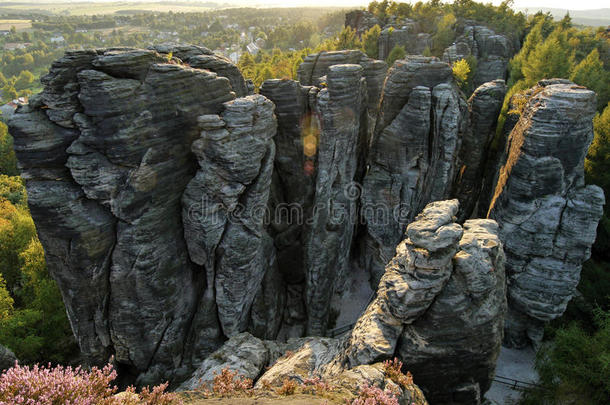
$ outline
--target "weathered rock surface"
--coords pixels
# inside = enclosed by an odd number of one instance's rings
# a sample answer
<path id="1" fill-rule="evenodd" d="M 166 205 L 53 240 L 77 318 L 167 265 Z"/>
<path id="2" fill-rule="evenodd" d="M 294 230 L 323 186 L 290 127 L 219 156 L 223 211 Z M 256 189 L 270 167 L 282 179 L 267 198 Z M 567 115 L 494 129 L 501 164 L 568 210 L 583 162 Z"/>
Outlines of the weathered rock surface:
<path id="1" fill-rule="evenodd" d="M 362 214 L 367 233 L 363 239 L 362 262 L 372 275 L 373 285 L 377 284 L 385 266 L 394 254 L 396 245 L 402 240 L 406 226 L 428 202 L 450 198 L 456 172 L 459 149 L 468 125 L 467 106 L 454 84 L 450 66 L 435 58 L 413 56 L 397 62 L 390 70 L 384 86 L 379 113 L 369 156 L 369 169 L 363 181 Z"/>
<path id="2" fill-rule="evenodd" d="M 350 27 L 355 30 L 358 36 L 360 36 L 375 25 L 379 25 L 382 26 L 383 24 L 376 16 L 368 11 L 362 10 L 355 10 L 348 12 L 345 16 L 345 26 Z"/>
<path id="3" fill-rule="evenodd" d="M 191 377 L 181 385 L 180 389 L 185 390 L 194 390 L 204 385 L 212 383 L 216 374 L 220 374 L 224 368 L 228 368 L 233 371 L 237 371 L 240 376 L 254 380 L 258 378 L 265 366 L 269 363 L 270 355 L 269 350 L 264 341 L 255 337 L 248 333 L 244 332 L 233 336 L 223 344 L 220 348 L 205 359 Z"/>
<path id="4" fill-rule="evenodd" d="M 563 313 L 578 283 L 582 263 L 590 257 L 590 249 L 595 239 L 596 225 L 602 214 L 604 199 L 603 191 L 598 187 L 584 184 L 583 161 L 593 136 L 592 119 L 595 112 L 595 93 L 584 88 L 564 81 L 543 81 L 533 90 L 520 118 L 509 136 L 505 161 L 501 169 L 488 214 L 499 223 L 507 258 L 509 317 L 506 327 L 506 345 L 523 346 L 530 340 L 537 344 L 542 337 L 542 322 L 557 318 Z"/>
<path id="5" fill-rule="evenodd" d="M 504 35 L 498 34 L 489 28 L 481 25 L 466 25 L 462 33 L 451 46 L 446 49 L 443 54 L 443 60 L 450 63 L 473 56 L 477 62 L 475 73 L 473 80 L 474 87 L 477 87 L 484 83 L 498 79 L 506 80 L 508 62 L 518 50 L 518 43 Z"/>
<path id="6" fill-rule="evenodd" d="M 379 54 L 379 59 L 386 60 L 394 46 L 402 46 L 408 55 L 421 55 L 428 47 L 428 51 L 432 46 L 432 36 L 431 34 L 420 31 L 418 25 L 415 21 L 407 19 L 400 24 L 392 24 L 384 26 L 381 32 L 378 40 Z"/>
<path id="7" fill-rule="evenodd" d="M 388 265 L 379 285 L 377 296 L 354 327 L 346 349 L 338 358 L 351 367 L 372 363 L 397 356 L 415 376 L 415 381 L 424 391 L 428 399 L 434 403 L 478 403 L 490 385 L 501 343 L 506 305 L 504 266 L 504 256 L 496 222 L 489 220 L 468 220 L 463 227 L 454 222 L 458 209 L 458 200 L 430 203 L 407 229 L 407 238 L 398 245 L 395 256 Z"/>
<path id="8" fill-rule="evenodd" d="M 266 269 L 272 269 L 273 254 L 265 251 L 265 237 L 258 217 L 240 218 L 220 241 L 221 249 L 232 248 L 218 257 L 215 269 L 207 268 L 205 252 L 194 247 L 201 235 L 184 232 L 181 197 L 197 170 L 191 144 L 199 158 L 218 170 L 216 179 L 205 181 L 206 172 L 197 176 L 206 187 L 228 186 L 209 197 L 225 196 L 229 207 L 240 195 L 247 208 L 259 201 L 265 206 L 271 175 L 274 126 L 271 103 L 255 97 L 224 104 L 236 97 L 230 80 L 208 70 L 186 67 L 153 50 L 116 49 L 112 50 L 71 51 L 54 63 L 48 75 L 43 78 L 45 90 L 17 112 L 9 125 L 29 194 L 29 204 L 47 258 L 48 268 L 60 287 L 74 333 L 84 354 L 95 362 L 105 362 L 112 353 L 124 374 L 138 375 L 142 383 L 186 377 L 191 369 L 222 342 L 221 324 L 228 334 L 246 327 L 249 308 Z M 198 117 L 213 115 L 218 126 L 214 136 L 236 136 L 235 146 L 250 148 L 246 151 L 233 149 L 211 135 L 200 140 Z M 229 287 L 238 271 L 251 271 L 244 258 L 264 260 L 267 266 L 239 279 L 240 284 Z M 186 60 L 206 53 L 195 46 L 164 49 Z M 234 310 L 246 311 L 233 321 L 225 320 Z M 188 192 L 205 194 L 193 184 Z M 244 246 L 239 258 L 232 249 Z M 217 309 L 218 295 L 224 298 Z M 205 236 L 212 238 L 213 226 Z M 209 271 L 214 270 L 215 279 L 210 278 Z"/>
<path id="9" fill-rule="evenodd" d="M 255 95 L 225 103 L 222 115 L 201 115 L 198 120 L 202 130 L 201 137 L 193 142 L 192 149 L 199 162 L 200 169 L 187 186 L 182 197 L 182 217 L 186 242 L 191 259 L 205 269 L 207 284 L 205 297 L 215 297 L 219 318 L 224 334 L 229 337 L 247 329 L 251 307 L 265 274 L 276 271 L 272 243 L 264 228 L 265 211 L 268 199 L 276 147 L 271 139 L 276 133 L 276 123 L 273 114 L 273 104 L 263 96 Z M 261 320 L 273 334 L 278 332 L 283 303 L 280 299 L 277 308 Z"/>
<path id="10" fill-rule="evenodd" d="M 469 110 L 469 125 L 463 137 L 457 164 L 459 172 L 455 180 L 455 185 L 453 195 L 460 200 L 460 212 L 458 216 L 460 222 L 471 217 L 479 200 L 484 181 L 484 170 L 488 162 L 490 147 L 496 131 L 496 125 L 506 92 L 506 86 L 503 80 L 494 80 L 478 87 L 471 96 L 468 102 Z M 485 173 L 489 177 L 493 177 L 493 173 Z"/>
<path id="11" fill-rule="evenodd" d="M 280 386 L 285 378 L 289 378 L 301 383 L 308 379 L 318 377 L 336 390 L 346 390 L 356 396 L 363 384 L 373 385 L 383 388 L 390 388 L 398 393 L 397 397 L 400 405 L 426 405 L 427 401 L 420 389 L 415 384 L 405 387 L 399 386 L 386 376 L 382 362 L 370 365 L 363 365 L 348 369 L 333 364 L 333 360 L 339 353 L 343 343 L 341 339 L 319 338 L 301 339 L 300 345 L 291 353 L 278 359 L 259 379 L 256 386 L 261 387 L 268 383 L 274 386 Z"/>
<path id="12" fill-rule="evenodd" d="M 17 359 L 14 353 L 9 349 L 2 345 L 0 345 L 0 372 L 4 371 L 5 370 L 14 366 Z"/>
<path id="13" fill-rule="evenodd" d="M 320 86 L 321 79 L 328 74 L 331 66 L 342 64 L 360 64 L 363 68 L 363 75 L 366 79 L 368 97 L 367 102 L 371 111 L 377 111 L 377 107 L 387 69 L 387 65 L 384 61 L 371 59 L 366 56 L 362 51 L 356 50 L 345 50 L 339 51 L 322 52 L 308 55 L 299 67 L 297 73 L 298 81 L 305 86 Z"/>
<path id="14" fill-rule="evenodd" d="M 326 330 L 329 314 L 329 304 L 332 296 L 345 280 L 349 265 L 348 261 L 358 213 L 358 190 L 355 183 L 362 174 L 363 167 L 359 167 L 359 158 L 367 136 L 366 117 L 366 90 L 362 66 L 349 64 L 332 66 L 327 76 L 328 88 L 321 90 L 317 95 L 316 113 L 321 117 L 321 128 L 318 147 L 314 204 L 316 208 L 312 214 L 311 225 L 305 246 L 305 265 L 307 281 L 306 301 L 308 314 L 307 334 L 323 335 Z"/>
<path id="15" fill-rule="evenodd" d="M 273 79 L 264 82 L 259 92 L 274 102 L 278 128 L 274 141 L 277 148 L 269 206 L 271 214 L 271 225 L 269 230 L 274 239 L 277 255 L 278 268 L 286 285 L 287 299 L 283 322 L 290 328 L 297 328 L 296 334 L 303 335 L 307 316 L 304 304 L 305 285 L 304 252 L 303 247 L 307 237 L 306 224 L 310 217 L 315 192 L 316 160 L 320 132 L 319 119 L 313 112 L 314 103 L 318 88 L 301 85 L 298 81 Z"/>

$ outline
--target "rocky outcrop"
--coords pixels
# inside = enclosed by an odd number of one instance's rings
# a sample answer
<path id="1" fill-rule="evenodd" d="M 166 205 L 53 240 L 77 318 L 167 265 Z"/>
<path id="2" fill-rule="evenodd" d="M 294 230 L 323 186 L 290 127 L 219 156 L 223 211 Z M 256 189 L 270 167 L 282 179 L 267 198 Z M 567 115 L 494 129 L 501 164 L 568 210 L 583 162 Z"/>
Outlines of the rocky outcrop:
<path id="1" fill-rule="evenodd" d="M 507 258 L 509 316 L 506 328 L 506 343 L 511 346 L 522 346 L 530 340 L 536 343 L 542 339 L 542 323 L 557 318 L 563 313 L 578 283 L 582 263 L 589 258 L 591 246 L 595 239 L 596 225 L 602 214 L 604 196 L 600 187 L 584 184 L 583 162 L 593 136 L 591 119 L 595 113 L 595 93 L 584 88 L 564 81 L 541 81 L 533 90 L 519 120 L 509 136 L 505 161 L 501 169 L 488 214 L 499 223 Z"/>
<path id="2" fill-rule="evenodd" d="M 355 30 L 357 35 L 360 36 L 365 32 L 371 28 L 376 25 L 382 26 L 383 24 L 376 16 L 368 11 L 362 10 L 354 10 L 349 12 L 345 16 L 345 26 L 350 27 Z"/>
<path id="3" fill-rule="evenodd" d="M 496 125 L 507 89 L 503 80 L 496 80 L 482 85 L 475 90 L 468 101 L 469 115 L 469 125 L 463 137 L 457 164 L 459 172 L 455 180 L 453 195 L 460 200 L 460 212 L 458 216 L 460 222 L 472 216 L 484 185 L 484 171 L 489 161 L 491 145 L 496 132 Z M 486 173 L 489 177 L 493 177 L 493 173 Z"/>
<path id="4" fill-rule="evenodd" d="M 350 367 L 377 362 L 397 355 L 407 366 L 432 403 L 480 403 L 481 398 L 490 386 L 502 338 L 504 318 L 506 308 L 504 268 L 504 256 L 496 222 L 489 220 L 469 220 L 462 226 L 454 222 L 459 205 L 457 200 L 430 203 L 407 229 L 407 238 L 398 245 L 395 256 L 387 266 L 379 285 L 377 296 L 358 321 L 352 332 L 345 351 L 338 357 Z"/>
<path id="5" fill-rule="evenodd" d="M 304 245 L 308 235 L 306 225 L 310 218 L 315 191 L 316 167 L 316 160 L 320 131 L 319 118 L 313 113 L 318 87 L 302 86 L 297 81 L 272 79 L 264 82 L 259 91 L 276 105 L 275 112 L 278 123 L 277 135 L 273 138 L 277 149 L 269 207 L 271 214 L 269 231 L 273 237 L 277 253 L 278 268 L 286 285 L 287 299 L 283 322 L 288 329 L 295 329 L 288 334 L 299 336 L 303 335 L 307 316 L 304 303 L 305 291 Z"/>
<path id="6" fill-rule="evenodd" d="M 377 111 L 377 106 L 387 69 L 387 65 L 384 61 L 371 59 L 367 57 L 362 51 L 356 50 L 345 50 L 341 51 L 322 52 L 308 55 L 299 67 L 297 73 L 298 81 L 305 86 L 320 86 L 323 79 L 329 72 L 330 67 L 334 65 L 345 64 L 360 64 L 363 68 L 363 75 L 366 79 L 368 97 L 367 98 L 369 109 L 372 113 Z"/>
<path id="7" fill-rule="evenodd" d="M 223 369 L 235 371 L 243 378 L 249 378 L 255 382 L 255 389 L 264 391 L 269 386 L 277 388 L 281 386 L 286 379 L 292 380 L 299 384 L 306 384 L 317 379 L 328 387 L 326 395 L 334 394 L 335 399 L 343 398 L 352 398 L 357 395 L 364 384 L 385 388 L 390 388 L 396 392 L 400 405 L 428 405 L 424 395 L 416 385 L 399 386 L 386 376 L 381 363 L 356 367 L 352 369 L 336 368 L 329 368 L 332 359 L 339 351 L 343 341 L 336 339 L 315 337 L 296 339 L 291 339 L 285 343 L 261 340 L 247 333 L 241 333 L 233 337 L 201 364 L 189 380 L 182 384 L 179 390 L 193 390 L 203 386 L 212 386 L 215 375 L 220 374 Z"/>
<path id="8" fill-rule="evenodd" d="M 204 115 L 197 118 L 202 131 L 200 138 L 194 141 L 191 148 L 198 160 L 200 168 L 187 186 L 182 196 L 182 218 L 186 243 L 191 260 L 205 269 L 206 279 L 205 303 L 210 298 L 217 303 L 219 320 L 225 336 L 232 336 L 247 329 L 252 304 L 266 274 L 276 272 L 273 244 L 264 227 L 264 223 L 275 154 L 275 146 L 272 139 L 276 131 L 276 123 L 273 114 L 273 104 L 263 96 L 255 95 L 225 103 L 222 115 Z M 279 330 L 283 300 L 279 298 L 275 310 L 259 319 L 273 336 Z"/>
<path id="9" fill-rule="evenodd" d="M 11 350 L 4 346 L 0 345 L 0 372 L 1 372 L 14 366 L 17 359 L 15 355 Z"/>
<path id="10" fill-rule="evenodd" d="M 139 376 L 139 383 L 186 377 L 192 367 L 220 345 L 223 335 L 248 326 L 247 314 L 257 291 L 255 281 L 265 280 L 265 270 L 249 268 L 245 258 L 265 261 L 265 269 L 274 268 L 258 216 L 242 217 L 227 227 L 233 230 L 219 239 L 219 245 L 200 243 L 218 228 L 210 227 L 204 237 L 194 229 L 185 232 L 182 197 L 223 198 L 231 210 L 239 198 L 246 207 L 264 204 L 272 167 L 274 123 L 271 104 L 258 97 L 226 103 L 237 96 L 230 79 L 207 70 L 195 69 L 153 50 L 115 50 L 71 51 L 53 64 L 49 74 L 43 77 L 44 91 L 16 112 L 9 125 L 29 195 L 29 206 L 45 251 L 49 270 L 59 284 L 74 333 L 83 353 L 94 362 L 102 363 L 113 354 L 123 375 Z M 163 49 L 186 61 L 207 54 L 196 46 Z M 217 170 L 214 180 L 197 171 L 194 152 L 205 167 Z M 237 268 L 249 273 L 232 286 Z M 237 310 L 246 311 L 234 320 L 226 319 Z M 237 137 L 232 145 L 221 142 L 227 136 Z M 216 256 L 210 268 L 206 248 Z M 244 247 L 239 256 L 230 249 Z M 246 151 L 233 149 L 229 146 L 250 148 Z M 207 130 L 202 138 L 200 124 Z"/>
<path id="11" fill-rule="evenodd" d="M 473 56 L 476 60 L 476 67 L 473 82 L 475 88 L 484 83 L 498 79 L 506 79 L 508 65 L 509 61 L 518 50 L 519 47 L 518 42 L 513 40 L 506 35 L 498 34 L 489 28 L 481 25 L 466 25 L 463 29 L 463 33 L 456 39 L 454 43 L 443 52 L 443 60 L 450 63 Z"/>
<path id="12" fill-rule="evenodd" d="M 406 20 L 401 24 L 394 24 L 385 26 L 381 32 L 378 40 L 379 58 L 385 61 L 394 47 L 399 46 L 403 47 L 408 55 L 422 55 L 427 48 L 428 52 L 432 46 L 432 34 L 420 31 L 417 23 L 412 20 Z"/>
<path id="13" fill-rule="evenodd" d="M 302 340 L 297 348 L 288 355 L 282 357 L 272 364 L 256 383 L 256 387 L 260 388 L 266 385 L 280 386 L 286 378 L 302 383 L 317 377 L 336 391 L 347 391 L 346 398 L 352 398 L 359 393 L 360 389 L 365 384 L 391 390 L 397 394 L 396 396 L 400 405 L 424 405 L 428 403 L 421 390 L 415 384 L 399 385 L 386 376 L 382 362 L 370 365 L 362 365 L 349 369 L 334 365 L 333 360 L 340 352 L 343 343 L 340 339 L 320 338 L 308 338 Z"/>
<path id="14" fill-rule="evenodd" d="M 362 263 L 370 272 L 375 286 L 383 273 L 385 265 L 393 257 L 396 245 L 401 241 L 407 225 L 428 202 L 449 198 L 452 190 L 460 147 L 468 124 L 467 107 L 453 81 L 450 67 L 436 58 L 419 56 L 397 61 L 390 70 L 383 89 L 379 113 L 369 155 L 369 169 L 363 181 L 362 206 L 361 212 L 366 228 L 366 234 L 362 241 Z"/>
<path id="15" fill-rule="evenodd" d="M 214 54 L 210 49 L 204 47 L 191 45 L 155 45 L 150 48 L 162 54 L 171 54 L 173 58 L 178 58 L 179 61 L 186 63 L 193 68 L 206 69 L 216 73 L 220 76 L 228 78 L 236 97 L 244 97 L 252 93 L 237 66 L 232 63 L 229 59 L 221 55 Z"/>
<path id="16" fill-rule="evenodd" d="M 335 291 L 341 289 L 347 275 L 351 246 L 358 214 L 358 188 L 354 189 L 355 183 L 362 174 L 364 168 L 359 165 L 367 134 L 366 119 L 366 90 L 362 66 L 350 64 L 332 66 L 327 76 L 328 88 L 321 90 L 317 95 L 316 113 L 320 116 L 321 131 L 318 146 L 314 206 L 309 234 L 305 243 L 305 264 L 307 283 L 306 301 L 308 314 L 307 334 L 323 335 L 326 330 L 329 317 L 329 303 Z"/>

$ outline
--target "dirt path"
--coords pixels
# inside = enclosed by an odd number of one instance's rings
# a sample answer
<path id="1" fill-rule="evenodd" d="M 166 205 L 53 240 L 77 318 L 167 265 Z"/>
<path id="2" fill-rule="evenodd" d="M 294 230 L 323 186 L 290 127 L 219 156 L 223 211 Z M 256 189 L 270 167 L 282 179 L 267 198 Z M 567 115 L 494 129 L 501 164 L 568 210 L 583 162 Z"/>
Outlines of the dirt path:
<path id="1" fill-rule="evenodd" d="M 297 394 L 297 395 L 278 397 L 229 398 L 219 398 L 205 399 L 198 395 L 190 394 L 181 394 L 185 405 L 327 405 L 343 405 L 344 403 L 331 400 L 310 395 Z"/>

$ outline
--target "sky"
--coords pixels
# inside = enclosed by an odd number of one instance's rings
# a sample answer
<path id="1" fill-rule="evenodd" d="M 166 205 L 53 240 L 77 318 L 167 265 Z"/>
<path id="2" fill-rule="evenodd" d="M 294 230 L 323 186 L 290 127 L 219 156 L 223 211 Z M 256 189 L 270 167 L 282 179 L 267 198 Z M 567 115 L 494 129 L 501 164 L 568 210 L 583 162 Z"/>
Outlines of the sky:
<path id="1" fill-rule="evenodd" d="M 582 0 L 578 1 L 572 0 L 514 0 L 514 8 L 523 8 L 534 9 L 542 7 L 551 8 L 557 8 L 569 10 L 576 10 L 610 8 L 610 1 L 606 0 Z M 266 3 L 281 4 L 287 6 L 301 6 L 305 5 L 316 6 L 364 6 L 368 4 L 370 0 L 266 0 L 247 0 L 244 2 L 262 4 Z M 232 0 L 209 0 L 221 3 L 232 3 Z M 491 2 L 496 5 L 500 4 L 502 0 L 492 0 Z M 418 0 L 411 0 L 412 4 Z M 485 0 L 482 2 L 487 2 L 490 0 Z"/>

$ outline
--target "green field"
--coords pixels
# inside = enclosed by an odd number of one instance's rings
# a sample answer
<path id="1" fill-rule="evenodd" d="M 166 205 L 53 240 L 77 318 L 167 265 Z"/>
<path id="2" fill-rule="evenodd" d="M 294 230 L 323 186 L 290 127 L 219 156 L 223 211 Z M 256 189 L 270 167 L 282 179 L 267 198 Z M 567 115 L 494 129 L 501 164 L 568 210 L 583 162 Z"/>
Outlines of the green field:
<path id="1" fill-rule="evenodd" d="M 31 25 L 31 20 L 6 19 L 0 19 L 0 30 L 10 30 L 14 25 L 17 31 L 31 28 L 32 24 Z"/>
<path id="2" fill-rule="evenodd" d="M 200 12 L 209 10 L 213 8 L 213 4 L 209 3 L 198 3 L 156 2 L 80 2 L 63 3 L 61 2 L 45 3 L 32 3 L 30 4 L 21 2 L 13 4 L 7 2 L 0 5 L 0 15 L 10 15 L 21 14 L 25 12 L 35 12 L 43 14 L 70 15 L 92 15 L 122 13 L 135 13 L 148 11 L 165 12 Z"/>

